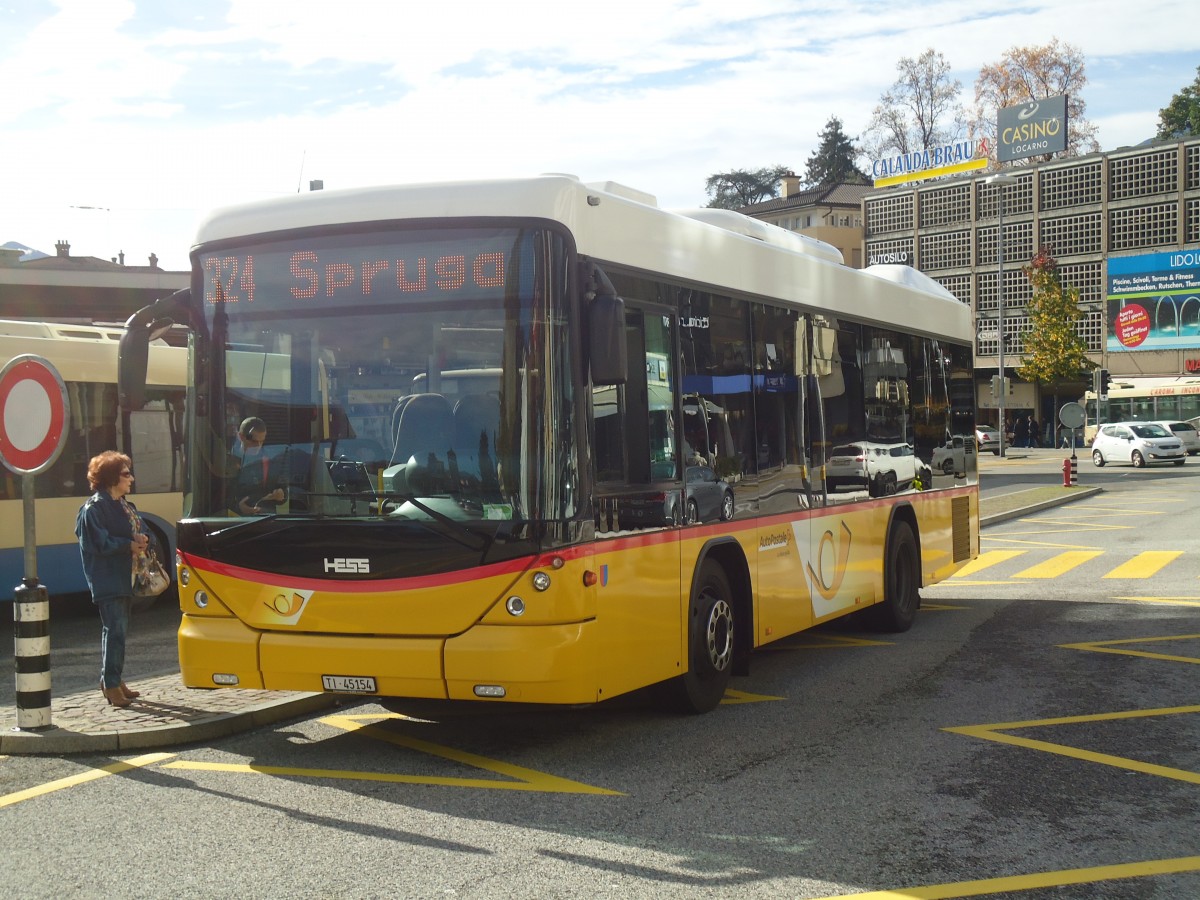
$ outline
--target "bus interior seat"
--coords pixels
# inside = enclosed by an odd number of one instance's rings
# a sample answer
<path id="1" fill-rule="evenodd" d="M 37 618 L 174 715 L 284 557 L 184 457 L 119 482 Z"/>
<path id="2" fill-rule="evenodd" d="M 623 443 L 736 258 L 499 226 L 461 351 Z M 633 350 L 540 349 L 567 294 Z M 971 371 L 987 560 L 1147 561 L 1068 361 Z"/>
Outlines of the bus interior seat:
<path id="1" fill-rule="evenodd" d="M 407 396 L 399 407 L 395 433 L 396 451 L 393 458 L 399 463 L 405 462 L 418 451 L 444 454 L 450 448 L 453 435 L 453 413 L 449 402 L 442 394 L 424 393 Z"/>

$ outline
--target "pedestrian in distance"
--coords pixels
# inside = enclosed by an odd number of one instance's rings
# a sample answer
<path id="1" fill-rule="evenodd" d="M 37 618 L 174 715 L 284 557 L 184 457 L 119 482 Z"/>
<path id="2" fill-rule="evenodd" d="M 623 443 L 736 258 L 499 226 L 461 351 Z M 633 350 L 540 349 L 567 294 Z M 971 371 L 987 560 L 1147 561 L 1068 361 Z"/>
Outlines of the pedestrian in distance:
<path id="1" fill-rule="evenodd" d="M 129 456 L 113 451 L 106 451 L 90 459 L 87 475 L 93 494 L 78 511 L 75 532 L 79 543 L 86 580 L 101 619 L 101 690 L 109 705 L 125 708 L 141 693 L 129 688 L 123 680 L 126 639 L 133 597 L 132 576 L 138 557 L 145 553 L 149 545 L 149 537 L 135 507 L 126 498 L 133 485 L 134 478 Z"/>
<path id="2" fill-rule="evenodd" d="M 1014 446 L 1018 448 L 1024 448 L 1028 446 L 1029 440 L 1029 421 L 1027 417 L 1018 417 L 1015 423 L 1014 430 L 1015 435 Z"/>
<path id="3" fill-rule="evenodd" d="M 1034 415 L 1030 415 L 1028 422 L 1028 445 L 1031 449 L 1040 447 L 1039 425 Z"/>

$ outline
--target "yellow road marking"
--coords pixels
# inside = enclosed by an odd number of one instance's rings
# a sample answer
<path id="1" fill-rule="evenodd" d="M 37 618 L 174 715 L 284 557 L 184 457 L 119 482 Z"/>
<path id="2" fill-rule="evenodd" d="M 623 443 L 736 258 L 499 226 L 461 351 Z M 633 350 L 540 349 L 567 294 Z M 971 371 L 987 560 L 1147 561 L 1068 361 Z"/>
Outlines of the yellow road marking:
<path id="1" fill-rule="evenodd" d="M 1087 884 L 1113 880 L 1175 874 L 1200 870 L 1200 855 L 1064 870 L 952 883 L 841 895 L 826 900 L 937 900 L 1004 893 L 1079 884 Z"/>
<path id="2" fill-rule="evenodd" d="M 0 808 L 16 804 L 23 801 L 112 775 L 117 774 L 133 769 L 150 765 L 176 755 L 172 753 L 156 753 L 140 756 L 130 760 L 111 764 L 6 795 L 0 797 Z"/>
<path id="3" fill-rule="evenodd" d="M 829 649 L 851 647 L 892 646 L 895 642 L 878 640 L 856 637 L 821 634 L 808 634 L 805 642 L 788 641 L 787 643 L 767 645 L 761 649 L 768 650 L 784 650 L 789 651 L 807 649 Z"/>
<path id="4" fill-rule="evenodd" d="M 1012 578 L 1045 579 L 1057 577 L 1101 555 L 1104 551 L 1065 551 L 1043 562 L 1015 574 Z"/>
<path id="5" fill-rule="evenodd" d="M 1064 549 L 1094 549 L 1094 546 L 1043 541 L 1037 541 L 1010 539 L 1007 534 L 995 536 L 984 536 L 983 539 L 992 542 L 1006 544 L 1022 545 L 1041 548 Z M 1041 532 L 1027 532 L 1031 534 L 1036 534 Z M 1045 533 L 1059 533 L 1057 531 Z M 1023 533 L 1011 533 L 1014 535 Z"/>
<path id="6" fill-rule="evenodd" d="M 1084 642 L 1058 645 L 1063 648 L 1132 656 L 1170 661 L 1200 664 L 1200 658 L 1156 653 L 1124 649 L 1118 649 L 1118 645 L 1140 644 L 1179 640 L 1200 640 L 1200 634 L 1148 637 L 1092 642 Z"/>
<path id="7" fill-rule="evenodd" d="M 1181 596 L 1175 597 L 1168 596 L 1164 597 L 1158 597 L 1148 596 L 1144 597 L 1134 596 L 1115 597 L 1115 599 L 1140 602 L 1168 603 L 1172 604 L 1194 606 L 1200 606 L 1200 597 L 1185 597 Z"/>
<path id="8" fill-rule="evenodd" d="M 722 705 L 734 705 L 744 703 L 750 703 L 783 700 L 787 698 L 776 696 L 755 694 L 731 689 L 727 689 L 723 699 L 720 701 Z"/>
<path id="9" fill-rule="evenodd" d="M 1027 728 L 1135 719 L 1162 716 L 1200 713 L 1200 706 L 1125 711 L 1116 713 L 1086 715 L 1019 722 L 942 728 L 946 732 L 959 734 L 1050 753 L 1080 760 L 1200 785 L 1200 773 L 1149 763 L 1108 754 L 1098 753 L 1067 745 L 1009 735 L 1000 732 Z"/>
<path id="10" fill-rule="evenodd" d="M 973 575 L 981 570 L 1004 562 L 1028 552 L 1024 550 L 991 550 L 983 553 L 953 574 L 951 578 L 956 579 Z"/>
<path id="11" fill-rule="evenodd" d="M 348 731 L 359 731 L 368 737 L 506 777 L 508 781 L 441 776 L 411 775 L 361 771 L 179 761 L 169 764 L 165 768 L 262 774 L 289 777 L 299 777 L 506 790 L 622 796 L 621 792 L 593 786 L 460 750 L 392 733 L 370 724 L 368 720 L 407 719 L 398 713 L 361 716 L 330 716 L 322 718 L 321 722 Z"/>
<path id="12" fill-rule="evenodd" d="M 1182 555 L 1182 551 L 1144 551 L 1106 574 L 1102 578 L 1144 578 L 1151 577 L 1171 562 Z"/>

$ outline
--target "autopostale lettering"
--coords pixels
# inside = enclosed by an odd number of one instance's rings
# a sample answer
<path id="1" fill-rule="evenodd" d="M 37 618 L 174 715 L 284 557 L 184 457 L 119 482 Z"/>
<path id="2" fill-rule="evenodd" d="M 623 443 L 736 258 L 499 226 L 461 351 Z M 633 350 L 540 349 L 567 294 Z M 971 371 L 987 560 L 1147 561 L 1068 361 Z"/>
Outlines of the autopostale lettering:
<path id="1" fill-rule="evenodd" d="M 506 282 L 506 255 L 502 252 L 455 253 L 440 255 L 416 253 L 392 256 L 375 253 L 352 254 L 297 250 L 287 254 L 210 255 L 203 260 L 206 303 L 277 303 L 285 297 L 297 302 L 315 299 L 381 301 L 402 296 L 451 296 L 460 291 L 486 292 L 503 290 Z"/>

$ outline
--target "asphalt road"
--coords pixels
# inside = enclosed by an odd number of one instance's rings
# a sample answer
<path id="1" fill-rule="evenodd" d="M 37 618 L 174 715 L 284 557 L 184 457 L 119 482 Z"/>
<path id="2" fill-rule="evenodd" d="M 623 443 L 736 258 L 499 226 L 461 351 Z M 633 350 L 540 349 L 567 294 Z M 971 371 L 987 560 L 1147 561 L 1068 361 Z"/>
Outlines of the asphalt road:
<path id="1" fill-rule="evenodd" d="M 978 570 L 928 590 L 915 628 L 899 636 L 823 627 L 764 649 L 721 707 L 706 716 L 665 715 L 648 692 L 589 709 L 529 711 L 500 706 L 403 704 L 398 715 L 369 702 L 159 756 L 123 758 L 121 773 L 104 757 L 0 759 L 0 818 L 7 830 L 0 891 L 20 897 L 58 897 L 69 890 L 98 896 L 253 897 L 861 897 L 1188 898 L 1200 896 L 1200 706 L 1196 706 L 1200 547 L 1200 476 L 1189 470 L 1104 471 L 1114 487 L 1097 497 L 987 528 Z M 1013 489 L 1046 463 L 1004 460 L 1000 490 Z"/>

